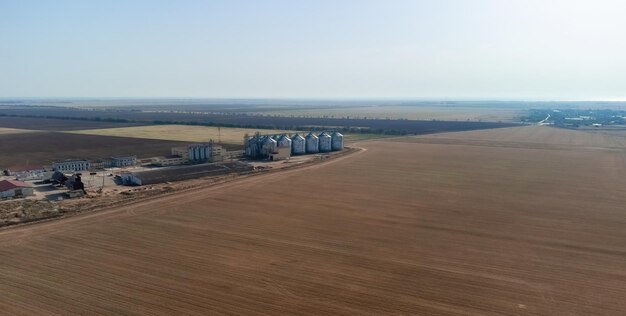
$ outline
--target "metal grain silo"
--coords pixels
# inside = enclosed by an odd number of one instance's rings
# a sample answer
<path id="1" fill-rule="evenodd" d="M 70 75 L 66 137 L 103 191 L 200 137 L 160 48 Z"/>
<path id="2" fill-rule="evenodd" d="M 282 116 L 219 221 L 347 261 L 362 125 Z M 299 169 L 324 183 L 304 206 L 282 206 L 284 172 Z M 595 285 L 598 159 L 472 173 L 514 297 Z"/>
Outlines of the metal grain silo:
<path id="1" fill-rule="evenodd" d="M 337 131 L 335 131 L 331 136 L 331 144 L 332 150 L 342 150 L 344 146 L 343 147 L 344 141 L 343 143 L 344 136 L 340 133 Z"/>
<path id="2" fill-rule="evenodd" d="M 277 142 L 272 137 L 268 136 L 267 136 L 263 139 L 262 143 L 261 150 L 260 154 L 262 158 L 266 158 L 270 156 L 270 154 L 274 153 L 277 146 Z"/>
<path id="3" fill-rule="evenodd" d="M 305 138 L 298 134 L 296 134 L 291 138 L 292 144 L 292 154 L 296 155 L 298 154 L 302 154 L 306 153 L 306 142 Z"/>
<path id="4" fill-rule="evenodd" d="M 305 147 L 306 153 L 318 153 L 319 151 L 319 138 L 315 135 L 313 133 L 309 133 L 305 138 Z"/>
<path id="5" fill-rule="evenodd" d="M 328 152 L 332 150 L 331 140 L 331 136 L 326 133 L 327 132 L 323 132 L 318 135 L 319 141 L 319 151 L 322 152 Z"/>
<path id="6" fill-rule="evenodd" d="M 193 145 L 192 147 L 191 145 L 187 147 L 187 155 L 189 160 L 193 160 L 194 153 L 193 150 Z"/>
<path id="7" fill-rule="evenodd" d="M 254 136 L 246 140 L 245 149 L 246 156 L 253 158 L 257 158 L 258 157 L 260 153 L 259 149 L 261 141 L 260 137 L 257 135 Z"/>
<path id="8" fill-rule="evenodd" d="M 194 161 L 199 159 L 199 151 L 197 146 L 195 145 L 189 145 L 188 150 L 188 158 L 190 161 Z"/>
<path id="9" fill-rule="evenodd" d="M 282 135 L 277 141 L 277 146 L 280 147 L 287 147 L 291 148 L 292 142 L 292 140 L 285 134 L 286 135 Z"/>
<path id="10" fill-rule="evenodd" d="M 205 159 L 210 160 L 212 155 L 213 149 L 213 143 L 212 141 L 208 143 L 204 146 L 205 154 Z"/>

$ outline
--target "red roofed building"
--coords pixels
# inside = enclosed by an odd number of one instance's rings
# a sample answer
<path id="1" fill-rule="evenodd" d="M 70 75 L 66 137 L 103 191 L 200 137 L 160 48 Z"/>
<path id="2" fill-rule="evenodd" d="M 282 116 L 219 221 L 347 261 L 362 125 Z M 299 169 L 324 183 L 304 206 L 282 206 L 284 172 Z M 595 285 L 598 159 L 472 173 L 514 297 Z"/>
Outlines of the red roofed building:
<path id="1" fill-rule="evenodd" d="M 34 191 L 33 186 L 29 184 L 21 181 L 13 180 L 2 180 L 0 183 L 0 198 L 21 197 L 34 195 Z"/>

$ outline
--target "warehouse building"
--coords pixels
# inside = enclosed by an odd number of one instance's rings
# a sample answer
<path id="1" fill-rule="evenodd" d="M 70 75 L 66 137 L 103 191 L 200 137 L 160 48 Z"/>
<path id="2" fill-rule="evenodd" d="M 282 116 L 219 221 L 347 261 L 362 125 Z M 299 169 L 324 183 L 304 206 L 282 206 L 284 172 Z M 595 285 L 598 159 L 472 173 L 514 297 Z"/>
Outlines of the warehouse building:
<path id="1" fill-rule="evenodd" d="M 282 160 L 286 160 L 290 158 L 292 149 L 289 147 L 277 147 L 274 152 L 272 152 L 269 156 L 269 160 L 274 161 Z"/>
<path id="2" fill-rule="evenodd" d="M 111 160 L 111 166 L 114 167 L 120 167 L 133 166 L 135 165 L 137 161 L 137 157 L 133 155 L 134 156 L 122 156 L 112 157 Z"/>
<path id="3" fill-rule="evenodd" d="M 239 173 L 252 171 L 252 166 L 239 162 L 225 162 L 227 163 L 205 164 L 180 166 L 168 168 L 163 168 L 154 170 L 137 172 L 130 173 L 130 172 L 123 173 L 119 175 L 120 180 L 123 185 L 134 186 L 146 185 L 191 179 L 205 177 L 222 175 L 232 173 Z"/>
<path id="4" fill-rule="evenodd" d="M 34 191 L 33 186 L 29 184 L 21 181 L 13 180 L 2 180 L 0 183 L 0 198 L 4 199 L 8 198 L 23 197 L 30 196 L 34 195 Z"/>
<path id="5" fill-rule="evenodd" d="M 89 170 L 90 168 L 90 162 L 86 160 L 65 160 L 67 161 L 53 163 L 52 166 L 53 171 L 69 172 Z"/>
<path id="6" fill-rule="evenodd" d="M 188 160 L 180 156 L 174 155 L 169 156 L 157 157 L 152 158 L 152 159 L 151 163 L 156 166 L 164 167 L 167 166 L 173 166 L 185 164 Z"/>
<path id="7" fill-rule="evenodd" d="M 18 180 L 24 181 L 25 180 L 38 180 L 43 178 L 51 172 L 51 167 L 47 166 L 18 166 L 16 167 L 12 167 L 3 171 L 2 174 L 13 177 Z"/>
<path id="8" fill-rule="evenodd" d="M 207 143 L 202 143 L 192 144 L 185 146 L 175 147 L 171 148 L 171 155 L 180 157 L 183 159 L 184 163 L 189 162 L 193 163 L 210 162 L 216 162 L 223 161 L 226 154 L 226 150 L 221 146 L 214 143 L 211 141 Z"/>

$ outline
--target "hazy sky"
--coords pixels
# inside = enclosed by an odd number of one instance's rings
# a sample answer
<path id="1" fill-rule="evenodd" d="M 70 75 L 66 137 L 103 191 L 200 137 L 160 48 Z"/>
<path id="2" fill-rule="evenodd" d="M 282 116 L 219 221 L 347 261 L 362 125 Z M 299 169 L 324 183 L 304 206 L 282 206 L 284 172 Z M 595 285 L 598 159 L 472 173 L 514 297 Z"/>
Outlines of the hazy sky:
<path id="1" fill-rule="evenodd" d="M 626 99 L 626 1 L 529 0 L 405 1 L 322 0 L 186 1 L 60 1 L 0 0 L 0 97 L 177 97 L 302 98 L 477 98 L 502 99 Z"/>

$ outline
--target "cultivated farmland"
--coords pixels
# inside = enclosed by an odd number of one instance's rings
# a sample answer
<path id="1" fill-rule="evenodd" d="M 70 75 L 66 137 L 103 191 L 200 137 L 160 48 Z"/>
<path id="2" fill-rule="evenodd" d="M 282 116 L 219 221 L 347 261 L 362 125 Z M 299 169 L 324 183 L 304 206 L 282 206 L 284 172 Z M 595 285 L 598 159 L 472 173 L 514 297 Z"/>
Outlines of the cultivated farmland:
<path id="1" fill-rule="evenodd" d="M 29 132 L 31 133 L 0 134 L 0 171 L 4 168 L 19 167 L 23 168 L 47 165 L 55 161 L 67 159 L 94 159 L 105 158 L 118 155 L 136 155 L 140 158 L 144 158 L 170 154 L 171 147 L 189 144 L 184 142 L 157 140 L 145 140 L 133 138 L 86 135 L 73 134 L 56 132 Z"/>
<path id="2" fill-rule="evenodd" d="M 21 133 L 32 132 L 31 130 L 19 129 L 12 128 L 8 128 L 0 127 L 0 135 L 14 134 Z"/>
<path id="3" fill-rule="evenodd" d="M 403 139 L 402 141 L 430 143 L 472 144 L 488 146 L 517 147 L 572 150 L 582 150 L 613 149 L 619 151 L 626 147 L 626 138 L 618 135 L 609 135 L 577 130 L 572 130 L 566 131 L 558 128 L 530 126 L 522 128 L 505 128 L 498 131 L 497 133 L 492 130 L 461 132 L 443 133 L 431 135 L 426 135 Z"/>
<path id="4" fill-rule="evenodd" d="M 396 315 L 525 315 L 623 315 L 626 311 L 626 218 L 624 214 L 626 178 L 626 148 L 600 138 L 593 138 L 593 146 L 568 141 L 579 136 L 570 131 L 537 126 L 472 134 L 460 133 L 443 137 L 417 138 L 364 142 L 365 151 L 303 169 L 268 174 L 205 189 L 59 221 L 0 231 L 0 310 L 8 314 L 102 314 Z"/>
<path id="5" fill-rule="evenodd" d="M 247 133 L 251 135 L 258 131 L 263 134 L 294 133 L 294 131 L 274 130 L 245 129 L 237 128 L 221 128 L 219 132 L 217 127 L 181 125 L 153 125 L 147 126 L 126 127 L 103 129 L 95 129 L 72 131 L 72 133 L 90 135 L 114 136 L 138 138 L 194 142 L 205 142 L 211 140 L 217 141 L 220 139 L 224 143 L 243 145 L 243 136 Z"/>
<path id="6" fill-rule="evenodd" d="M 336 128 L 334 127 L 355 128 L 364 129 L 373 132 L 384 132 L 398 134 L 404 133 L 409 134 L 424 134 L 440 132 L 474 130 L 516 126 L 516 124 L 508 123 L 468 121 L 399 120 L 371 119 L 304 117 L 271 116 L 248 115 L 244 113 L 235 113 L 226 115 L 209 112 L 157 112 L 126 110 L 92 110 L 58 107 L 26 107 L 17 109 L 0 109 L 0 115 L 72 118 L 78 120 L 99 120 L 97 122 L 112 120 L 121 120 L 145 125 L 150 124 L 163 124 L 214 125 L 219 124 L 226 127 L 243 127 L 253 129 L 259 128 L 300 130 L 310 126 Z"/>
<path id="7" fill-rule="evenodd" d="M 5 128 L 11 128 L 33 130 L 60 131 L 64 131 L 80 129 L 88 129 L 92 128 L 96 129 L 142 125 L 137 123 L 117 122 L 94 121 L 61 119 L 54 119 L 39 117 L 18 117 L 0 116 L 0 127 Z M 38 113 L 33 110 L 34 115 Z"/>

